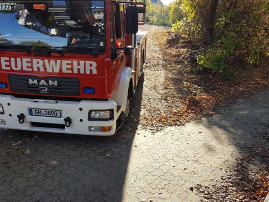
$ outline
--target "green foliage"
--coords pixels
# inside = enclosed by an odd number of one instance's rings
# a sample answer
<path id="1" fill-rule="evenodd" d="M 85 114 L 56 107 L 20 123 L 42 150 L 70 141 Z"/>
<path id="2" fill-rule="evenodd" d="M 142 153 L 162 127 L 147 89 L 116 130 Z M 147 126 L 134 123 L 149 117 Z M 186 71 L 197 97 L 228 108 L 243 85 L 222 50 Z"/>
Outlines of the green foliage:
<path id="1" fill-rule="evenodd" d="M 225 37 L 232 35 L 236 35 L 237 39 L 240 44 L 238 48 L 236 53 L 237 57 L 244 59 L 247 63 L 254 64 L 259 64 L 261 57 L 268 52 L 268 42 L 269 38 L 267 28 L 268 30 L 268 19 L 269 15 L 268 11 L 266 7 L 267 3 L 263 0 L 255 1 L 247 0 L 243 3 L 241 0 L 236 6 L 232 8 L 227 12 L 220 10 L 219 15 L 215 28 L 215 32 L 216 38 Z M 222 3 L 221 6 L 225 6 Z"/>
<path id="2" fill-rule="evenodd" d="M 161 26 L 171 26 L 171 22 L 169 18 L 170 10 L 171 10 L 171 6 L 165 6 L 159 1 L 156 3 L 152 3 L 150 2 L 152 1 L 148 0 L 146 2 L 147 5 L 146 22 L 149 24 Z"/>
<path id="3" fill-rule="evenodd" d="M 202 30 L 202 25 L 200 16 L 200 10 L 203 10 L 206 4 L 202 5 L 199 1 L 193 0 L 177 0 L 177 6 L 178 4 L 180 11 L 181 9 L 180 15 L 177 19 L 172 21 L 173 23 L 172 27 L 174 32 L 187 35 L 189 38 L 193 39 L 197 39 L 200 34 L 201 34 Z M 171 17 L 173 16 L 170 16 L 171 20 L 172 19 Z"/>
<path id="4" fill-rule="evenodd" d="M 226 63 L 227 58 L 228 60 L 229 54 L 230 53 L 226 52 L 223 48 L 211 48 L 213 49 L 209 49 L 205 54 L 198 57 L 198 64 L 206 68 L 208 68 L 218 72 L 223 72 L 223 71 L 228 69 L 228 67 Z"/>
<path id="5" fill-rule="evenodd" d="M 235 35 L 235 38 L 223 38 L 219 40 L 215 46 L 215 47 L 209 49 L 203 54 L 199 56 L 197 61 L 200 66 L 201 69 L 205 68 L 210 69 L 216 72 L 221 74 L 225 79 L 230 79 L 233 74 L 230 70 L 230 61 L 231 57 L 235 55 L 237 48 L 241 46 L 240 45 L 237 41 Z"/>
<path id="6" fill-rule="evenodd" d="M 178 21 L 183 19 L 183 14 L 181 8 L 182 0 L 178 0 L 174 1 L 171 5 L 171 8 L 169 16 L 172 24 L 174 24 L 178 22 Z"/>
<path id="7" fill-rule="evenodd" d="M 182 0 L 180 7 L 183 15 L 175 19 L 170 16 L 173 23 L 172 27 L 175 32 L 189 36 L 192 40 L 204 40 L 205 34 L 208 29 L 209 23 L 208 17 L 214 12 L 216 12 L 215 19 L 213 24 L 214 30 L 212 40 L 209 48 L 198 58 L 198 62 L 201 68 L 211 69 L 223 75 L 229 72 L 235 60 L 239 59 L 249 64 L 253 64 L 258 65 L 263 58 L 269 56 L 269 33 L 268 29 L 269 25 L 269 0 L 223 0 L 219 1 L 213 0 Z M 211 9 L 214 7 L 210 7 L 210 2 L 213 6 L 213 2 L 217 3 L 217 8 Z"/>

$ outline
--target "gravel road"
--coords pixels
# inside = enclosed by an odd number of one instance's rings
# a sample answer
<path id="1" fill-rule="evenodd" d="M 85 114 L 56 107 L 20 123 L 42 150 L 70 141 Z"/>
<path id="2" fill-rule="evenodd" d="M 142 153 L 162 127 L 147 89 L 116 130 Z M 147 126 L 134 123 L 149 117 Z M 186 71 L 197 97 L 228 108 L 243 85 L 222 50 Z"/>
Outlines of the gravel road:
<path id="1" fill-rule="evenodd" d="M 189 123 L 181 127 L 170 126 L 156 133 L 144 128 L 139 120 L 141 116 L 146 116 L 146 106 L 150 96 L 151 104 L 162 105 L 162 93 L 164 88 L 162 84 L 165 78 L 165 72 L 161 69 L 162 61 L 159 53 L 160 49 L 156 44 L 156 40 L 152 37 L 151 33 L 159 29 L 154 27 L 150 29 L 148 41 L 148 57 L 144 75 L 139 84 L 129 120 L 115 136 L 109 137 L 92 137 L 58 134 L 54 134 L 7 130 L 0 130 L 0 202 L 21 201 L 25 202 L 34 201 L 46 202 L 55 201 L 131 201 L 195 201 L 204 200 L 203 195 L 196 190 L 196 185 L 209 186 L 217 186 L 222 185 L 224 179 L 231 177 L 238 158 L 242 155 L 244 146 L 258 141 L 261 133 L 269 133 L 268 123 L 269 117 L 269 91 L 261 92 L 251 98 L 240 100 L 231 106 L 221 109 L 219 114 Z M 259 162 L 255 162 L 251 168 L 254 172 L 259 166 Z"/>

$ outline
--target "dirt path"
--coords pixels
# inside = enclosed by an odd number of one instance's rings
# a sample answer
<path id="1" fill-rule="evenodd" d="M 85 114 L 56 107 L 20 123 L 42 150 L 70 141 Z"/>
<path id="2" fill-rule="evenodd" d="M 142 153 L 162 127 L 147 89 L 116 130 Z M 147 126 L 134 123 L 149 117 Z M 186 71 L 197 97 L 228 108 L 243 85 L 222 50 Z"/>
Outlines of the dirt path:
<path id="1" fill-rule="evenodd" d="M 135 135 L 124 187 L 123 201 L 188 201 L 211 200 L 236 200 L 245 201 L 261 199 L 267 192 L 255 194 L 261 182 L 254 181 L 263 173 L 263 179 L 268 177 L 265 167 L 269 165 L 267 159 L 269 142 L 267 137 L 269 132 L 268 122 L 269 116 L 269 92 L 265 91 L 257 94 L 251 98 L 240 100 L 228 107 L 221 108 L 219 114 L 188 123 L 184 126 L 169 126 L 163 127 L 162 122 L 157 120 L 167 110 L 172 110 L 171 120 L 177 114 L 182 103 L 173 102 L 173 107 L 169 106 L 171 99 L 167 99 L 167 91 L 173 94 L 176 88 L 167 89 L 168 77 L 175 77 L 171 72 L 167 72 L 164 67 L 165 63 L 159 45 L 158 35 L 154 34 L 161 31 L 159 27 L 150 27 L 148 37 L 147 63 L 145 67 L 140 119 L 138 130 Z M 152 126 L 159 127 L 160 131 L 156 132 Z M 133 121 L 137 121 L 137 117 L 132 117 Z M 156 114 L 156 110 L 160 112 L 155 115 L 151 113 Z"/>

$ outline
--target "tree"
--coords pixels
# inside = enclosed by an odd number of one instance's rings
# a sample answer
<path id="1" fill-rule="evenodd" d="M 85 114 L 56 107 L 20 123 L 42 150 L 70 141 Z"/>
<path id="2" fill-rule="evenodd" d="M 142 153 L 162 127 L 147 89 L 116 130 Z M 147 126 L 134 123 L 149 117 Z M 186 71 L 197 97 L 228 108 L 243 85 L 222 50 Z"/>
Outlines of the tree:
<path id="1" fill-rule="evenodd" d="M 222 74 L 224 73 L 228 73 L 235 60 L 245 61 L 246 64 L 258 64 L 264 58 L 269 57 L 269 33 L 268 29 L 269 25 L 269 0 L 182 0 L 182 3 L 180 7 L 183 17 L 178 17 L 178 18 L 173 26 L 175 31 L 181 34 L 186 34 L 191 40 L 202 40 L 206 45 L 210 45 L 204 52 L 198 59 L 198 63 L 203 67 L 212 69 Z M 170 16 L 171 20 L 174 15 Z"/>
<path id="2" fill-rule="evenodd" d="M 204 25 L 203 38 L 205 43 L 212 43 L 214 38 L 214 34 L 213 36 L 214 27 L 216 18 L 217 5 L 218 7 L 219 0 L 210 0 L 208 4 L 208 9 L 205 14 Z"/>
<path id="3" fill-rule="evenodd" d="M 146 1 L 147 7 L 146 22 L 150 24 L 162 26 L 171 26 L 171 21 L 170 23 L 169 15 L 171 7 L 169 6 L 164 6 L 161 1 L 157 1 L 157 3 L 151 3 L 151 1 L 149 0 Z"/>
<path id="4" fill-rule="evenodd" d="M 178 21 L 182 20 L 183 16 L 181 7 L 182 1 L 183 0 L 178 0 L 174 1 L 171 5 L 171 8 L 169 16 L 170 16 L 171 23 L 173 24 L 177 22 Z"/>

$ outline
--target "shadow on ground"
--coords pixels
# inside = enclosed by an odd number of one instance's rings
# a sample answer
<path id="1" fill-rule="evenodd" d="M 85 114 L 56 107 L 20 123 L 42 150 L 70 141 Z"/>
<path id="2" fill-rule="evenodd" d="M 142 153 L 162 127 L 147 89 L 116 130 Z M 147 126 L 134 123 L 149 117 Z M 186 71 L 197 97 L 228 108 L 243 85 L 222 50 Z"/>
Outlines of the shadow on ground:
<path id="1" fill-rule="evenodd" d="M 53 134 L 19 131 L 1 130 L 0 141 L 0 201 L 83 201 L 121 201 L 123 188 L 133 141 L 139 122 L 133 122 L 132 119 L 139 120 L 143 87 L 143 78 L 142 78 L 137 89 L 136 95 L 133 101 L 133 106 L 130 115 L 133 117 L 117 132 L 115 136 L 107 137 L 95 137 L 81 136 L 62 134 Z"/>
<path id="2" fill-rule="evenodd" d="M 203 117 L 203 125 L 208 128 L 217 128 L 223 130 L 238 149 L 247 145 L 252 144 L 258 141 L 261 133 L 266 130 L 266 126 L 269 116 L 268 111 L 269 93 L 261 91 L 253 97 L 249 98 L 254 93 L 266 87 L 266 81 L 263 85 L 260 81 L 262 77 L 246 78 L 243 81 L 241 76 L 236 77 L 231 81 L 226 81 L 222 80 L 215 74 L 200 70 L 196 58 L 201 52 L 200 44 L 189 40 L 183 37 L 172 37 L 167 40 L 166 48 L 163 51 L 163 58 L 166 63 L 165 70 L 165 84 L 167 88 L 163 98 L 173 102 L 175 100 L 188 110 L 185 111 L 188 121 Z M 268 73 L 267 68 L 263 67 L 264 71 L 264 80 L 268 79 L 266 74 Z M 257 84 L 257 86 L 252 86 L 247 82 L 254 78 L 253 85 Z M 216 112 L 220 112 L 214 118 L 210 117 Z M 245 75 L 253 73 L 248 69 Z M 214 138 L 219 139 L 217 133 Z M 243 101 L 239 98 L 245 98 Z M 222 107 L 230 105 L 230 107 Z M 236 104 L 230 104 L 236 102 Z"/>
<path id="3" fill-rule="evenodd" d="M 248 99 L 242 100 L 231 106 L 223 108 L 220 113 L 212 117 L 203 118 L 200 122 L 199 120 L 200 126 L 207 128 L 212 133 L 212 137 L 217 141 L 219 145 L 225 145 L 228 143 L 223 141 L 223 135 L 227 137 L 230 145 L 234 145 L 240 154 L 236 164 L 232 168 L 232 176 L 223 179 L 222 181 L 224 186 L 218 187 L 215 186 L 211 187 L 203 188 L 207 193 L 211 193 L 210 195 L 206 195 L 206 199 L 214 200 L 218 201 L 239 199 L 241 201 L 259 201 L 263 199 L 269 191 L 267 186 L 269 182 L 268 176 L 269 172 L 269 155 L 268 151 L 269 147 L 269 126 L 268 124 L 269 116 L 268 112 L 269 108 L 268 104 L 269 100 L 269 91 L 265 92 L 261 92 Z M 205 146 L 206 147 L 210 147 L 210 141 Z M 202 189 L 198 186 L 198 190 Z"/>
<path id="4" fill-rule="evenodd" d="M 210 194 L 208 199 L 218 201 L 239 199 L 244 201 L 255 200 L 260 200 L 264 193 L 268 193 L 268 189 L 263 193 L 263 188 L 257 179 L 266 171 L 268 177 L 269 165 L 269 141 L 268 137 L 269 131 L 268 123 L 269 117 L 269 92 L 265 91 L 259 92 L 250 98 L 246 98 L 254 93 L 268 87 L 268 63 L 256 67 L 254 72 L 250 69 L 241 69 L 237 66 L 239 75 L 231 81 L 224 81 L 217 79 L 218 75 L 199 70 L 196 57 L 201 54 L 202 50 L 198 43 L 189 41 L 182 37 L 173 37 L 167 40 L 166 49 L 163 49 L 163 55 L 166 66 L 165 79 L 167 90 L 164 96 L 168 101 L 171 100 L 171 94 L 175 94 L 176 99 L 179 104 L 182 100 L 182 106 L 188 109 L 187 114 L 188 120 L 204 117 L 199 123 L 201 127 L 206 129 L 211 134 L 212 140 L 204 144 L 204 148 L 209 152 L 218 152 L 212 142 L 218 142 L 218 145 L 233 145 L 241 156 L 234 167 L 232 178 L 221 180 L 230 184 L 220 188 L 212 187 L 207 190 Z M 217 110 L 219 113 L 210 118 Z M 228 107 L 226 106 L 236 101 L 236 103 Z M 269 179 L 263 183 L 268 185 Z M 239 100 L 239 98 L 244 98 L 244 100 Z M 239 66 L 244 66 L 240 63 Z"/>

